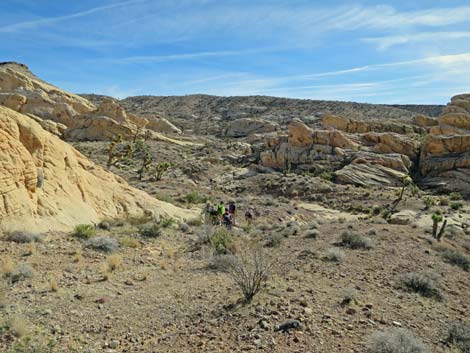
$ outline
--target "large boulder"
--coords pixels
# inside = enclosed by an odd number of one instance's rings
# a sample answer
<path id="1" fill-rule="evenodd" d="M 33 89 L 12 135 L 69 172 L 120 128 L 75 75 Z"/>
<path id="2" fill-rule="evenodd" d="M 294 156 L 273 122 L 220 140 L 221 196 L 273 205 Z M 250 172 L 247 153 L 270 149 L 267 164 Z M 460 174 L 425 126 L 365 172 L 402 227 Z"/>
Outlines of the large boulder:
<path id="1" fill-rule="evenodd" d="M 148 119 L 147 117 L 148 123 L 146 126 L 146 128 L 153 131 L 162 133 L 175 134 L 181 134 L 182 130 L 177 127 L 169 121 L 167 119 L 159 117 L 149 117 Z"/>
<path id="2" fill-rule="evenodd" d="M 113 139 L 115 136 L 120 135 L 125 139 L 131 139 L 137 132 L 137 128 L 135 125 L 126 122 L 120 123 L 106 116 L 96 116 L 91 116 L 82 117 L 75 122 L 72 127 L 66 130 L 64 137 L 70 141 L 105 141 Z"/>
<path id="3" fill-rule="evenodd" d="M 340 183 L 351 184 L 364 187 L 381 187 L 385 186 L 394 187 L 401 186 L 407 174 L 399 171 L 376 164 L 364 163 L 366 164 L 352 163 L 335 172 L 335 180 Z"/>
<path id="4" fill-rule="evenodd" d="M 420 171 L 423 177 L 422 183 L 427 186 L 432 187 L 444 192 L 457 191 L 470 198 L 470 95 L 466 94 L 453 97 L 448 105 L 444 110 L 443 115 L 438 119 L 439 125 L 431 128 L 431 134 L 426 137 L 421 147 L 420 162 Z"/>
<path id="5" fill-rule="evenodd" d="M 121 123 L 126 121 L 127 119 L 127 115 L 125 109 L 118 104 L 118 103 L 113 100 L 109 98 L 105 98 L 98 107 L 97 111 L 97 115 L 100 116 L 106 116 L 113 119 L 114 120 Z"/>
<path id="6" fill-rule="evenodd" d="M 69 230 L 78 224 L 96 222 L 106 218 L 117 218 L 150 214 L 171 216 L 176 218 L 191 217 L 196 213 L 189 210 L 182 210 L 170 204 L 154 199 L 144 192 L 131 187 L 125 181 L 91 162 L 71 146 L 42 128 L 40 124 L 31 118 L 5 107 L 0 107 L 0 229 L 4 231 L 21 230 L 32 230 L 39 232 L 54 230 Z"/>
<path id="7" fill-rule="evenodd" d="M 407 156 L 413 160 L 417 159 L 419 152 L 420 142 L 416 139 L 407 136 L 394 133 L 367 133 L 361 136 L 366 143 L 370 143 L 374 144 L 373 148 L 375 152 L 380 153 L 388 154 L 389 153 L 397 153 L 402 154 Z"/>
<path id="8" fill-rule="evenodd" d="M 278 130 L 279 126 L 275 123 L 261 119 L 249 118 L 241 118 L 232 121 L 229 123 L 224 133 L 226 136 L 238 138 L 239 137 L 245 137 L 250 135 L 254 133 L 266 133 Z"/>

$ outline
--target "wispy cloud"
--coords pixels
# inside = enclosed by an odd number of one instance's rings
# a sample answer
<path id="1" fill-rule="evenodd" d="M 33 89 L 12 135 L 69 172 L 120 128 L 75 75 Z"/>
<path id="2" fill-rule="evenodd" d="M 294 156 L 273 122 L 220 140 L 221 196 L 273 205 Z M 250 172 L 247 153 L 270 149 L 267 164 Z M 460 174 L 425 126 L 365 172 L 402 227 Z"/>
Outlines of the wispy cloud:
<path id="1" fill-rule="evenodd" d="M 418 42 L 439 42 L 452 40 L 459 39 L 463 39 L 470 38 L 470 31 L 458 31 L 454 32 L 426 32 L 414 33 L 398 35 L 393 35 L 380 37 L 368 38 L 363 38 L 362 41 L 373 44 L 380 50 L 386 50 L 394 46 Z"/>
<path id="2" fill-rule="evenodd" d="M 104 11 L 136 4 L 145 2 L 148 0 L 130 0 L 117 3 L 113 3 L 106 5 L 96 7 L 86 10 L 62 16 L 42 18 L 34 20 L 20 22 L 0 27 L 0 32 L 16 32 L 22 30 L 34 28 L 46 25 L 50 25 L 59 22 L 63 21 L 82 17 L 97 13 Z"/>
<path id="3" fill-rule="evenodd" d="M 255 53 L 264 52 L 270 49 L 265 48 L 263 49 L 247 49 L 243 50 L 223 51 L 214 51 L 202 52 L 188 53 L 165 55 L 150 55 L 134 56 L 121 58 L 101 59 L 104 61 L 111 62 L 117 64 L 124 64 L 147 63 L 155 63 L 171 61 L 184 60 L 188 60 L 205 58 L 218 57 L 236 56 Z"/>

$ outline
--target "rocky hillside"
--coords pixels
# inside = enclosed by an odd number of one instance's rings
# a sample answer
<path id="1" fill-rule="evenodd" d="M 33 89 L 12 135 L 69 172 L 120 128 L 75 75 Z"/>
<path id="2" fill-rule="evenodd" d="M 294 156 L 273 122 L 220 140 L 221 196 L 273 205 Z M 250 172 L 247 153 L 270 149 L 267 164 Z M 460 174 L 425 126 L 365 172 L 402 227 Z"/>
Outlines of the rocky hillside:
<path id="1" fill-rule="evenodd" d="M 412 105 L 402 106 L 393 106 L 350 102 L 292 99 L 263 96 L 229 97 L 224 97 L 205 95 L 189 95 L 187 96 L 138 96 L 125 98 L 119 102 L 129 111 L 139 115 L 146 116 L 159 115 L 186 129 L 198 128 L 202 131 L 209 129 L 211 124 L 242 118 L 261 118 L 281 123 L 285 123 L 295 117 L 308 122 L 314 121 L 325 113 L 346 116 L 354 119 L 371 120 L 391 119 L 409 123 L 416 114 L 422 114 L 432 116 L 440 115 L 441 106 Z M 84 94 L 82 96 L 98 105 L 103 100 L 105 96 Z"/>

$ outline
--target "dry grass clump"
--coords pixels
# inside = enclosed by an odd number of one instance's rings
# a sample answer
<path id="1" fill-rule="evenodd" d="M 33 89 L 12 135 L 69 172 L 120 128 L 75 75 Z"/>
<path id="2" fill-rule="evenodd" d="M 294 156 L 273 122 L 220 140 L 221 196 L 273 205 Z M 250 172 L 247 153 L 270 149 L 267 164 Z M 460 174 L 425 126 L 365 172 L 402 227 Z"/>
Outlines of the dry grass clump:
<path id="1" fill-rule="evenodd" d="M 2 259 L 0 269 L 3 276 L 8 277 L 10 276 L 13 271 L 15 265 L 13 261 L 10 256 L 6 256 Z"/>
<path id="2" fill-rule="evenodd" d="M 123 261 L 121 256 L 117 254 L 114 254 L 107 257 L 106 261 L 108 269 L 112 272 L 116 270 L 122 266 L 122 263 Z"/>
<path id="3" fill-rule="evenodd" d="M 119 244 L 124 247 L 134 248 L 138 248 L 140 246 L 140 242 L 136 239 L 131 237 L 127 237 L 127 236 L 119 239 Z"/>
<path id="4" fill-rule="evenodd" d="M 7 322 L 7 326 L 9 331 L 16 337 L 20 338 L 26 336 L 29 332 L 27 321 L 25 318 L 18 316 L 12 316 Z"/>
<path id="5" fill-rule="evenodd" d="M 162 232 L 161 228 L 159 224 L 153 223 L 153 224 L 142 226 L 139 230 L 139 234 L 144 237 L 151 238 L 155 238 L 161 236 Z"/>
<path id="6" fill-rule="evenodd" d="M 403 329 L 389 329 L 387 330 L 374 333 L 369 339 L 367 346 L 368 352 L 373 353 L 427 353 L 429 352 L 425 346 L 417 339 L 414 336 L 411 332 Z"/>
<path id="7" fill-rule="evenodd" d="M 55 277 L 51 276 L 50 281 L 50 288 L 52 292 L 57 292 L 59 288 L 58 283 Z"/>

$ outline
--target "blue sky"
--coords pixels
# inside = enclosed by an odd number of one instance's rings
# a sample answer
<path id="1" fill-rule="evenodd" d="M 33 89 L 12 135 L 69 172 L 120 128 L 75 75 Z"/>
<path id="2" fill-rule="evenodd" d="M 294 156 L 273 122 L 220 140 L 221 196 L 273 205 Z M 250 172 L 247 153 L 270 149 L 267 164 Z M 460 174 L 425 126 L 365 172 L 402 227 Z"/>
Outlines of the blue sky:
<path id="1" fill-rule="evenodd" d="M 180 95 L 196 93 L 223 95 L 268 95 L 285 97 L 339 100 L 379 103 L 446 103 L 452 95 L 470 91 L 470 3 L 466 0 L 375 1 L 237 0 L 86 0 L 76 1 L 42 0 L 1 0 L 0 5 L 0 61 L 18 61 L 26 64 L 40 77 L 62 88 L 78 93 L 101 93 L 121 98 L 132 95 Z"/>

